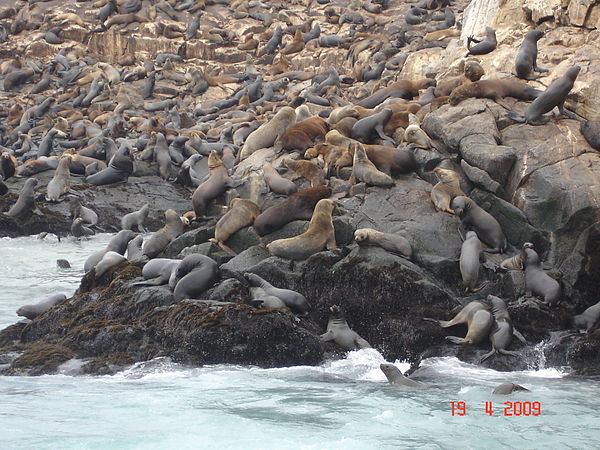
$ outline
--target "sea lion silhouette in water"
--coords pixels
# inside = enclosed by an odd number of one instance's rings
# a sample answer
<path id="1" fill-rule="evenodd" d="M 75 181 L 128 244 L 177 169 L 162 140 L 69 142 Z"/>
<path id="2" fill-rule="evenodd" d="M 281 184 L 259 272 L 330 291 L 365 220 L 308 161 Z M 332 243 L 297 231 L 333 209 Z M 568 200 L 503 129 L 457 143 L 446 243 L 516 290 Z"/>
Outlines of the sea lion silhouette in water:
<path id="1" fill-rule="evenodd" d="M 430 387 L 425 384 L 415 380 L 409 378 L 402 374 L 399 368 L 392 364 L 386 363 L 381 363 L 380 368 L 388 380 L 390 384 L 402 386 L 411 389 L 427 389 Z"/>
<path id="2" fill-rule="evenodd" d="M 340 307 L 336 305 L 332 305 L 329 309 L 331 313 L 327 326 L 327 332 L 320 336 L 320 339 L 325 342 L 333 340 L 338 345 L 346 350 L 354 350 L 366 348 L 372 348 L 368 342 L 350 328 Z"/>
<path id="3" fill-rule="evenodd" d="M 492 325 L 493 319 L 492 315 L 485 305 L 477 301 L 473 301 L 466 305 L 454 318 L 449 321 L 444 321 L 428 318 L 422 320 L 439 324 L 442 328 L 446 328 L 460 324 L 468 324 L 468 332 L 464 339 L 454 336 L 446 336 L 446 339 L 456 344 L 476 344 L 488 337 L 490 329 Z"/>
<path id="4" fill-rule="evenodd" d="M 490 333 L 489 338 L 492 344 L 492 350 L 481 358 L 479 362 L 480 364 L 497 353 L 512 356 L 521 356 L 518 352 L 506 350 L 511 342 L 513 335 L 526 345 L 526 340 L 513 326 L 504 301 L 498 297 L 489 294 L 486 299 L 491 302 L 494 319 Z"/>
<path id="5" fill-rule="evenodd" d="M 514 392 L 515 391 L 530 391 L 524 387 L 514 383 L 508 382 L 504 383 L 503 383 L 498 386 L 493 390 L 492 394 L 501 395 L 508 395 Z"/>

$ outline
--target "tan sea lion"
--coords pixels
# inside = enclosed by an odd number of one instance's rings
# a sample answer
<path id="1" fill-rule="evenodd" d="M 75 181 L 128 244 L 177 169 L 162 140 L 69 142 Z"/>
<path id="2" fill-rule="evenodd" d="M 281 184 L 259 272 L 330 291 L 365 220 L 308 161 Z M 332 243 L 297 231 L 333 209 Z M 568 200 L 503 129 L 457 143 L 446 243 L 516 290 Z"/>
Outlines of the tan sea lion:
<path id="1" fill-rule="evenodd" d="M 350 178 L 350 183 L 355 184 L 358 180 L 372 186 L 389 187 L 394 185 L 394 181 L 391 177 L 380 171 L 376 167 L 368 158 L 364 146 L 361 144 L 353 144 L 349 150 L 350 152 L 354 151 L 352 174 Z"/>
<path id="2" fill-rule="evenodd" d="M 66 193 L 70 189 L 69 181 L 71 158 L 70 154 L 61 158 L 55 171 L 54 176 L 48 184 L 47 189 L 46 200 L 52 202 L 58 202 L 60 196 Z"/>
<path id="3" fill-rule="evenodd" d="M 212 150 L 208 158 L 209 178 L 197 187 L 192 196 L 192 204 L 197 218 L 204 217 L 207 208 L 210 201 L 214 199 L 226 191 L 230 178 L 227 169 L 216 151 Z"/>
<path id="4" fill-rule="evenodd" d="M 152 234 L 152 235 L 143 245 L 143 254 L 151 259 L 157 256 L 167 247 L 169 243 L 181 234 L 184 230 L 184 223 L 178 214 L 172 209 L 165 210 L 165 225 L 159 230 Z"/>
<path id="5" fill-rule="evenodd" d="M 327 119 L 328 125 L 333 125 L 337 123 L 343 119 L 347 117 L 358 118 L 359 116 L 357 109 L 354 105 L 350 104 L 345 106 L 339 107 L 332 110 Z"/>
<path id="6" fill-rule="evenodd" d="M 512 79 L 493 79 L 491 80 L 481 80 L 461 85 L 453 90 L 450 95 L 449 100 L 450 105 L 455 106 L 467 98 L 488 98 L 492 99 L 497 103 L 507 108 L 503 103 L 501 99 L 505 97 L 512 97 L 517 99 L 529 101 L 534 99 L 540 95 L 543 91 L 538 90 L 523 82 Z"/>
<path id="7" fill-rule="evenodd" d="M 289 169 L 295 172 L 310 181 L 312 187 L 320 186 L 325 185 L 325 178 L 323 170 L 318 166 L 310 161 L 288 159 L 284 161 L 284 165 Z"/>
<path id="8" fill-rule="evenodd" d="M 280 52 L 282 55 L 286 55 L 299 52 L 303 50 L 305 46 L 302 30 L 298 29 L 295 34 L 293 40 L 284 47 Z"/>
<path id="9" fill-rule="evenodd" d="M 267 245 L 268 251 L 273 255 L 296 260 L 301 260 L 306 259 L 315 253 L 322 251 L 324 248 L 331 249 L 337 248 L 335 238 L 335 233 L 332 220 L 332 212 L 335 207 L 335 203 L 329 199 L 321 199 L 317 204 L 314 211 L 307 231 L 295 237 L 276 240 Z"/>
<path id="10" fill-rule="evenodd" d="M 369 228 L 355 230 L 354 237 L 355 241 L 361 246 L 371 245 L 380 247 L 387 251 L 410 259 L 412 256 L 412 249 L 410 243 L 403 237 L 399 235 L 390 233 L 385 233 Z"/>
<path id="11" fill-rule="evenodd" d="M 253 202 L 246 199 L 234 198 L 231 202 L 229 211 L 222 217 L 218 221 L 215 228 L 215 237 L 208 240 L 219 245 L 222 249 L 228 253 L 236 255 L 229 247 L 224 244 L 230 237 L 242 228 L 252 225 L 257 216 L 260 214 L 260 208 Z"/>
<path id="12" fill-rule="evenodd" d="M 486 306 L 479 302 L 473 301 L 466 305 L 454 318 L 449 321 L 444 321 L 427 318 L 422 319 L 439 324 L 443 328 L 447 328 L 455 325 L 467 323 L 468 331 L 464 339 L 454 336 L 446 336 L 446 339 L 456 344 L 476 344 L 487 338 L 493 322 L 493 318 L 491 313 Z"/>
<path id="13" fill-rule="evenodd" d="M 439 181 L 432 189 L 430 196 L 435 208 L 439 211 L 449 212 L 449 213 L 454 214 L 454 210 L 450 206 L 454 197 L 461 196 L 467 196 L 460 187 L 460 175 L 456 172 L 448 169 L 438 168 L 433 169 Z"/>
<path id="14" fill-rule="evenodd" d="M 277 138 L 281 138 L 286 130 L 295 123 L 295 111 L 292 107 L 285 106 L 278 111 L 270 121 L 262 125 L 247 137 L 242 148 L 237 155 L 240 162 L 259 149 L 270 147 L 276 142 Z"/>

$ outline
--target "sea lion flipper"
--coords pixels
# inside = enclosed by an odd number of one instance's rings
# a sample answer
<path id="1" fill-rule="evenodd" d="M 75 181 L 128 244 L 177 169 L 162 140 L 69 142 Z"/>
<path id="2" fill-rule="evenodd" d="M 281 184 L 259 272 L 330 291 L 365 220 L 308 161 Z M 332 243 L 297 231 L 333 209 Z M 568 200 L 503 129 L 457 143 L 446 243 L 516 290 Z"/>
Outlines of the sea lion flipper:
<path id="1" fill-rule="evenodd" d="M 517 330 L 515 329 L 513 329 L 513 335 L 519 339 L 523 344 L 527 344 L 527 342 L 523 335 Z"/>
<path id="2" fill-rule="evenodd" d="M 321 340 L 325 342 L 330 341 L 334 339 L 334 335 L 332 331 L 327 331 L 327 332 L 321 335 L 320 338 Z"/>
<path id="3" fill-rule="evenodd" d="M 446 336 L 446 338 L 445 339 L 455 344 L 462 344 L 466 343 L 465 339 L 463 338 L 458 337 L 454 336 Z"/>
<path id="4" fill-rule="evenodd" d="M 372 348 L 372 346 L 364 339 L 360 337 L 359 336 L 356 340 L 355 338 L 355 344 L 359 349 L 368 348 Z"/>
<path id="5" fill-rule="evenodd" d="M 502 354 L 510 356 L 516 356 L 514 357 L 521 356 L 521 355 L 519 352 L 506 350 L 504 349 L 499 349 L 498 352 Z"/>
<path id="6" fill-rule="evenodd" d="M 479 359 L 478 364 L 480 364 L 482 363 L 491 357 L 496 353 L 496 349 L 493 347 L 492 346 L 492 350 L 484 355 Z"/>

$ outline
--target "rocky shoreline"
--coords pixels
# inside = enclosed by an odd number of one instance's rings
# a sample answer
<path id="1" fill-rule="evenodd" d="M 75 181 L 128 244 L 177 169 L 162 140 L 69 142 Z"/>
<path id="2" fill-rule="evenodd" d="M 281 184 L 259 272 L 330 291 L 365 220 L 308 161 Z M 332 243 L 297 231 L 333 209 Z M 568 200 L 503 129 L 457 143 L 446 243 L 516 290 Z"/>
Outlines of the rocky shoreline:
<path id="1" fill-rule="evenodd" d="M 159 256 L 180 259 L 194 252 L 212 257 L 219 265 L 218 281 L 200 298 L 175 302 L 169 286 L 138 287 L 131 284 L 141 280 L 142 262 L 123 262 L 96 279 L 93 271 L 85 275 L 76 294 L 28 323 L 18 323 L 0 331 L 0 374 L 37 375 L 56 372 L 61 364 L 74 359 L 80 361 L 82 374 L 110 374 L 136 362 L 167 355 L 177 362 L 194 365 L 225 363 L 277 367 L 306 364 L 314 365 L 342 353 L 337 345 L 319 340 L 327 325 L 329 305 L 342 305 L 349 325 L 389 360 L 409 360 L 415 368 L 423 357 L 452 356 L 474 364 L 491 349 L 489 341 L 473 346 L 456 346 L 443 340 L 447 335 L 465 335 L 466 327 L 459 325 L 446 331 L 422 318 L 449 320 L 464 304 L 494 294 L 506 300 L 513 326 L 526 337 L 528 344 L 511 343 L 521 356 L 496 355 L 481 364 L 500 371 L 535 369 L 541 365 L 570 367 L 572 375 L 600 376 L 600 323 L 583 334 L 570 336 L 573 316 L 596 303 L 600 279 L 600 203 L 598 199 L 600 156 L 581 134 L 579 120 L 555 118 L 541 127 L 511 122 L 504 106 L 522 114 L 529 103 L 505 97 L 503 106 L 489 99 L 473 98 L 456 105 L 423 106 L 417 114 L 433 146 L 424 150 L 395 142 L 415 155 L 418 167 L 415 173 L 394 176 L 393 188 L 348 183 L 348 172 L 329 180 L 337 206 L 333 218 L 337 248 L 317 253 L 301 262 L 270 255 L 265 246 L 274 240 L 296 236 L 306 230 L 309 221 L 294 221 L 261 238 L 251 226 L 240 230 L 226 243 L 238 255 L 232 256 L 212 242 L 216 223 L 231 197 L 250 198 L 264 211 L 282 198 L 266 189 L 261 167 L 266 159 L 283 171 L 282 156 L 271 147 L 258 151 L 235 167 L 230 176 L 241 183 L 218 198 L 205 217 L 192 222 Z M 139 160 L 138 144 L 145 134 L 134 126 L 133 117 L 159 117 L 170 142 L 190 131 L 201 132 L 207 144 L 219 140 L 227 122 L 206 110 L 216 101 L 230 98 L 231 84 L 210 86 L 205 94 L 190 94 L 187 80 L 179 85 L 163 76 L 162 89 L 175 88 L 180 115 L 190 119 L 189 126 L 174 127 L 170 108 L 155 113 L 143 112 L 140 91 L 145 80 L 125 82 L 125 74 L 134 70 L 118 62 L 126 56 L 141 54 L 138 65 L 163 53 L 183 54 L 183 61 L 173 63 L 181 72 L 210 62 L 226 68 L 228 74 L 243 72 L 246 56 L 256 57 L 256 67 L 266 79 L 274 61 L 237 48 L 251 25 L 273 30 L 279 22 L 269 24 L 250 16 L 262 8 L 253 5 L 245 17 L 242 5 L 231 20 L 229 5 L 218 3 L 205 6 L 202 35 L 192 39 L 160 37 L 152 23 L 130 24 L 123 30 L 92 31 L 73 23 L 62 25 L 62 45 L 35 38 L 27 26 L 11 35 L 1 56 L 12 59 L 20 49 L 26 59 L 47 63 L 62 48 L 86 54 L 86 66 L 104 60 L 123 70 L 110 93 L 131 88 L 126 131 L 111 138 L 125 138 L 136 149 L 135 170 L 125 183 L 94 186 L 72 176 L 69 194 L 94 210 L 100 218 L 97 231 L 118 231 L 121 217 L 148 202 L 151 206 L 146 226 L 153 232 L 164 226 L 164 211 L 171 208 L 181 215 L 192 209 L 192 187 L 159 178 L 157 164 Z M 576 6 L 546 12 L 509 0 L 502 5 L 474 0 L 469 8 L 479 12 L 463 17 L 464 1 L 453 5 L 466 33 L 480 34 L 482 24 L 495 25 L 499 41 L 497 52 L 478 57 L 488 79 L 511 72 L 522 35 L 531 28 L 543 29 L 547 35 L 540 41 L 540 64 L 551 66 L 552 74 L 535 87 L 542 89 L 575 63 L 584 68 L 566 104 L 584 119 L 598 120 L 596 56 L 600 55 L 594 28 Z M 458 262 L 462 243 L 457 230 L 460 218 L 435 208 L 430 199 L 431 189 L 438 181 L 432 169 L 438 166 L 458 172 L 462 191 L 498 220 L 510 246 L 504 255 L 487 254 L 479 276 L 488 283 L 477 293 L 465 294 Z M 382 81 L 355 81 L 332 93 L 354 101 L 398 79 L 416 80 L 430 75 L 439 80 L 457 73 L 465 49 L 454 35 L 432 43 L 425 39 L 425 27 L 403 27 L 405 45 L 396 49 L 407 54 L 403 68 L 383 71 Z M 54 171 L 35 173 L 38 184 L 33 213 L 24 219 L 5 214 L 16 200 L 26 178 L 7 178 L 8 193 L 0 197 L 0 236 L 13 237 L 46 232 L 64 236 L 72 229 L 68 202 L 50 203 L 43 198 Z M 549 274 L 560 282 L 562 297 L 559 306 L 550 307 L 525 297 L 524 271 L 502 271 L 498 267 L 506 257 L 516 254 L 526 242 L 532 242 Z M 312 306 L 310 314 L 297 316 L 287 309 L 258 309 L 254 307 L 245 272 L 257 274 L 275 286 L 301 292 Z M 342 76 L 355 77 L 349 51 L 342 46 L 329 48 L 308 45 L 293 58 L 293 69 L 325 73 L 333 65 Z M 409 260 L 376 247 L 358 246 L 353 233 L 362 227 L 402 235 L 410 242 L 414 256 Z M 408 4 L 391 1 L 385 15 L 360 12 L 373 22 L 365 28 L 375 35 L 371 48 L 388 42 L 381 36 L 403 23 Z M 290 6 L 295 26 L 310 18 L 321 22 L 324 34 L 348 33 L 351 23 L 327 23 L 328 7 L 346 10 L 334 1 L 331 6 L 316 5 L 309 16 L 299 5 Z M 17 92 L 1 91 L 2 114 L 8 118 L 14 100 L 26 107 L 39 104 L 46 95 L 31 94 L 32 82 Z M 265 114 L 277 105 L 294 102 L 285 96 L 303 91 L 311 83 L 295 81 L 281 91 L 280 98 L 257 106 Z M 53 7 L 68 9 L 64 3 L 56 0 L 32 7 L 26 22 L 33 24 Z M 86 111 L 86 117 L 112 113 L 119 101 L 108 97 Z M 185 23 L 193 14 L 181 12 L 177 21 L 158 11 L 161 24 Z M 311 184 L 289 171 L 284 173 L 302 190 Z M 61 111 L 72 107 L 68 102 L 50 112 L 49 129 Z M 2 132 L 2 149 L 12 150 L 8 126 Z M 371 56 L 364 53 L 354 62 L 367 68 Z M 209 172 L 206 157 L 198 175 L 203 177 Z M 312 114 L 328 108 L 307 103 Z M 31 135 L 38 146 L 46 130 Z M 55 141 L 53 152 L 59 155 L 63 148 Z M 285 8 L 273 7 L 284 16 Z"/>

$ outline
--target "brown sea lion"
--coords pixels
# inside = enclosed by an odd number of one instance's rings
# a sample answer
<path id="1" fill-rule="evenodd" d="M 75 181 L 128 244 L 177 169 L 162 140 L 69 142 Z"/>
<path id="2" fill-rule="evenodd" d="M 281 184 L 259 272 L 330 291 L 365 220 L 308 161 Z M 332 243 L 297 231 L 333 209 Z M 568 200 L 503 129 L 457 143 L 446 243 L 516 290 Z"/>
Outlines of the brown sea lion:
<path id="1" fill-rule="evenodd" d="M 281 138 L 287 129 L 294 124 L 296 118 L 294 109 L 290 107 L 286 106 L 278 111 L 270 121 L 262 125 L 247 137 L 242 148 L 237 155 L 240 162 L 259 149 L 270 147 L 275 143 L 278 137 Z"/>
<path id="2" fill-rule="evenodd" d="M 165 225 L 159 230 L 152 234 L 152 235 L 143 245 L 143 254 L 151 259 L 157 256 L 167 247 L 169 243 L 181 234 L 184 230 L 184 223 L 179 215 L 172 209 L 165 210 Z"/>
<path id="3" fill-rule="evenodd" d="M 458 76 L 445 79 L 437 83 L 434 93 L 435 97 L 449 96 L 455 88 L 463 84 L 480 80 L 485 73 L 483 68 L 478 61 L 466 61 L 464 67 L 464 73 Z"/>
<path id="4" fill-rule="evenodd" d="M 192 204 L 197 218 L 204 217 L 209 202 L 225 192 L 229 185 L 231 179 L 226 168 L 223 163 L 216 150 L 212 150 L 208 158 L 209 178 L 197 187 L 192 196 Z"/>
<path id="5" fill-rule="evenodd" d="M 260 210 L 254 202 L 246 199 L 234 198 L 231 202 L 229 211 L 222 217 L 218 221 L 215 228 L 215 238 L 209 240 L 219 245 L 222 249 L 228 253 L 236 255 L 225 243 L 230 237 L 242 228 L 252 225 L 257 216 L 260 214 Z"/>
<path id="6" fill-rule="evenodd" d="M 281 139 L 282 147 L 287 150 L 298 150 L 303 152 L 312 147 L 315 139 L 319 138 L 323 139 L 329 130 L 327 122 L 323 119 L 319 117 L 312 117 L 298 122 L 286 130 Z"/>
<path id="7" fill-rule="evenodd" d="M 295 172 L 310 181 L 312 187 L 321 186 L 325 184 L 325 178 L 323 170 L 318 166 L 310 161 L 288 159 L 284 161 L 284 165 L 289 169 Z"/>
<path id="8" fill-rule="evenodd" d="M 332 110 L 327 119 L 328 125 L 333 125 L 337 123 L 341 120 L 347 117 L 358 118 L 358 113 L 355 106 L 350 104 L 345 106 L 339 107 Z"/>
<path id="9" fill-rule="evenodd" d="M 352 137 L 352 130 L 358 119 L 351 117 L 345 117 L 337 122 L 337 123 L 331 126 L 331 129 L 336 130 L 343 135 L 347 137 Z"/>
<path id="10" fill-rule="evenodd" d="M 69 178 L 70 172 L 71 156 L 67 155 L 60 158 L 58 166 L 51 181 L 47 184 L 47 193 L 45 197 L 47 201 L 54 202 L 58 202 L 60 196 L 66 193 L 70 189 Z"/>
<path id="11" fill-rule="evenodd" d="M 460 175 L 456 172 L 448 169 L 438 168 L 433 169 L 439 181 L 432 189 L 430 196 L 436 210 L 447 212 L 454 214 L 454 210 L 450 206 L 454 197 L 461 196 L 466 196 L 460 186 Z"/>
<path id="12" fill-rule="evenodd" d="M 389 86 L 378 91 L 356 103 L 356 105 L 366 108 L 373 108 L 389 98 L 404 98 L 410 100 L 418 96 L 418 91 L 436 85 L 436 80 L 425 78 L 416 81 L 402 80 L 393 83 Z"/>
<path id="13" fill-rule="evenodd" d="M 501 99 L 505 97 L 511 97 L 528 101 L 533 100 L 543 92 L 532 87 L 526 83 L 514 80 L 495 79 L 493 80 L 481 80 L 461 85 L 454 89 L 451 93 L 449 99 L 450 105 L 455 106 L 467 98 L 488 98 L 492 99 L 503 106 Z"/>
<path id="14" fill-rule="evenodd" d="M 350 183 L 353 184 L 359 181 L 364 182 L 368 185 L 384 187 L 389 187 L 394 185 L 393 179 L 388 175 L 378 170 L 375 165 L 371 162 L 367 156 L 365 148 L 362 144 L 353 144 L 349 150 L 350 152 L 354 151 L 352 174 L 350 179 Z"/>
<path id="15" fill-rule="evenodd" d="M 276 240 L 267 245 L 267 249 L 272 255 L 297 260 L 301 260 L 306 259 L 312 255 L 323 250 L 326 247 L 328 250 L 336 248 L 335 233 L 332 220 L 332 212 L 335 207 L 335 203 L 329 199 L 322 199 L 317 203 L 309 224 L 308 230 L 298 236 L 286 239 L 282 239 Z"/>
<path id="16" fill-rule="evenodd" d="M 302 190 L 290 195 L 288 198 L 277 204 L 268 208 L 259 215 L 254 222 L 253 227 L 260 237 L 278 230 L 288 223 L 295 220 L 309 220 L 312 216 L 315 206 L 319 200 L 329 197 L 332 192 L 331 188 L 323 186 L 319 186 Z"/>
<path id="17" fill-rule="evenodd" d="M 281 54 L 285 55 L 299 52 L 303 50 L 305 46 L 305 44 L 303 36 L 302 31 L 298 29 L 295 34 L 293 40 L 284 47 L 280 52 Z"/>

